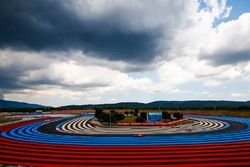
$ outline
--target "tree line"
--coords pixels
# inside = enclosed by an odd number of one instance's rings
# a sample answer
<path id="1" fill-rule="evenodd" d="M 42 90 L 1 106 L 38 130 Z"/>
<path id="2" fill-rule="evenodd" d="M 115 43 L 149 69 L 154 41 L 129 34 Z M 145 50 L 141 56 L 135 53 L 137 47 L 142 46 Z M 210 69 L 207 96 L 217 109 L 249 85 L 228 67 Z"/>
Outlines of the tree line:
<path id="1" fill-rule="evenodd" d="M 96 108 L 95 111 L 95 116 L 99 121 L 104 122 L 110 122 L 114 123 L 118 122 L 122 120 L 124 120 L 125 116 L 136 116 L 135 122 L 146 122 L 148 119 L 148 113 L 146 112 L 140 112 L 139 109 L 135 109 L 134 111 L 126 111 L 123 113 L 119 113 L 114 110 L 110 110 L 109 112 L 103 112 L 105 111 L 101 108 Z M 162 114 L 162 120 L 170 120 L 174 119 L 176 120 L 181 119 L 183 118 L 183 114 L 179 112 L 175 112 L 171 114 L 165 111 L 163 111 Z"/>

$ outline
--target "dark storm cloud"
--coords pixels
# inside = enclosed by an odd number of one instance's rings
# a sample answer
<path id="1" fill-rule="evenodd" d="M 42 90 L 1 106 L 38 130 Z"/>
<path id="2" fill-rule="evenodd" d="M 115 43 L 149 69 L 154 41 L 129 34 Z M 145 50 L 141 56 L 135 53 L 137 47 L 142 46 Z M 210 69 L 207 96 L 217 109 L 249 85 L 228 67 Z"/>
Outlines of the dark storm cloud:
<path id="1" fill-rule="evenodd" d="M 17 67 L 18 70 L 12 69 L 14 70 L 8 69 L 1 69 L 0 67 L 0 99 L 4 99 L 4 94 L 7 92 L 12 92 L 14 91 L 26 89 L 39 90 L 41 86 L 49 86 L 47 85 L 61 87 L 65 89 L 76 90 L 82 90 L 91 89 L 99 87 L 105 87 L 109 85 L 100 81 L 96 81 L 95 83 L 72 84 L 67 84 L 63 82 L 60 80 L 52 79 L 48 78 L 45 76 L 38 79 L 31 78 L 31 80 L 24 81 L 20 79 L 22 78 L 20 77 L 27 77 L 28 75 L 21 67 Z"/>
<path id="2" fill-rule="evenodd" d="M 4 100 L 4 93 L 2 89 L 0 89 L 0 99 L 3 100 Z"/>
<path id="3" fill-rule="evenodd" d="M 249 50 L 233 51 L 229 49 L 225 50 L 218 51 L 213 53 L 213 55 L 206 55 L 202 57 L 202 59 L 206 59 L 212 63 L 210 64 L 216 65 L 214 66 L 226 65 L 235 64 L 240 62 L 249 61 L 250 59 L 250 52 Z"/>
<path id="4" fill-rule="evenodd" d="M 71 10 L 70 10 L 64 6 L 65 1 L 53 0 L 34 0 L 30 1 L 24 0 L 9 0 L 5 1 L 0 1 L 0 48 L 10 48 L 18 50 L 49 51 L 58 51 L 81 50 L 89 54 L 90 55 L 97 56 L 111 60 L 119 60 L 131 62 L 150 62 L 158 52 L 157 43 L 161 35 L 160 30 L 146 30 L 134 31 L 126 26 L 126 20 L 116 11 L 108 15 L 106 15 L 97 19 L 85 19 L 78 16 Z"/>
<path id="5" fill-rule="evenodd" d="M 23 89 L 28 87 L 26 86 L 25 85 L 25 84 L 19 81 L 19 77 L 23 76 L 25 74 L 21 71 L 18 71 L 14 69 L 10 70 L 12 69 L 6 69 L 0 68 L 0 88 L 3 89 L 7 90 L 8 89 Z"/>
<path id="6" fill-rule="evenodd" d="M 213 60 L 216 65 L 217 65 L 234 64 L 240 62 L 249 61 L 250 59 L 250 51 L 234 51 L 230 52 L 226 52 L 218 53 L 219 54 L 215 56 L 214 60 Z"/>
<path id="7" fill-rule="evenodd" d="M 5 67 L 0 67 L 0 89 L 8 90 L 15 89 L 13 90 L 22 89 L 28 89 L 33 87 L 35 88 L 38 86 L 44 85 L 59 86 L 67 88 L 71 88 L 75 87 L 84 89 L 87 88 L 108 86 L 108 84 L 101 81 L 97 81 L 94 83 L 75 84 L 70 84 L 63 82 L 61 78 L 50 77 L 49 72 L 45 72 L 46 74 L 47 75 L 36 76 L 38 75 L 32 76 L 30 72 L 41 69 L 41 67 L 40 67 L 35 64 L 32 65 L 28 64 L 29 62 L 25 63 L 19 63 L 21 62 L 13 64 Z"/>
<path id="8" fill-rule="evenodd" d="M 7 62 L 5 66 L 0 67 L 0 92 L 2 96 L 7 92 L 9 91 L 13 91 L 25 89 L 31 89 L 35 90 L 40 89 L 41 86 L 49 86 L 47 85 L 61 87 L 67 89 L 90 89 L 92 88 L 108 86 L 108 84 L 101 81 L 96 81 L 93 83 L 85 83 L 81 84 L 71 83 L 73 84 L 63 82 L 61 78 L 51 77 L 50 76 L 50 71 L 46 71 L 44 72 L 40 75 L 32 75 L 32 72 L 42 70 L 45 68 L 46 63 L 51 63 L 49 62 L 45 62 L 41 63 L 43 60 L 37 57 L 36 62 L 30 61 L 21 61 L 20 58 L 16 58 L 19 56 L 22 56 L 22 54 L 18 55 L 17 54 L 13 60 L 14 62 L 8 64 Z M 27 59 L 27 57 L 23 57 L 23 59 Z M 0 59 L 0 61 L 3 60 L 4 62 L 4 59 Z M 12 55 L 7 55 L 10 56 Z"/>
<path id="9" fill-rule="evenodd" d="M 59 86 L 64 88 L 73 90 L 76 89 L 90 89 L 100 87 L 105 87 L 109 85 L 106 83 L 102 83 L 100 80 L 99 82 L 97 81 L 94 83 L 90 83 L 72 84 L 68 84 L 64 83 L 60 80 L 53 80 L 49 78 L 45 77 L 42 77 L 42 78 L 29 81 L 26 81 L 25 84 L 31 88 L 33 86 L 39 86 L 44 85 Z"/>

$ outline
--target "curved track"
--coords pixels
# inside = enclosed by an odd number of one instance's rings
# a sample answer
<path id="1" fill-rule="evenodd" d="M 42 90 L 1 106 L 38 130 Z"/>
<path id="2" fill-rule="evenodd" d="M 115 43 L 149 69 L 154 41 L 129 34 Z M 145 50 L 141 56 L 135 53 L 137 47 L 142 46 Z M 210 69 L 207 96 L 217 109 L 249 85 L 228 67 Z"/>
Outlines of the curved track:
<path id="1" fill-rule="evenodd" d="M 113 126 L 112 128 L 108 127 L 97 126 L 97 127 L 92 126 L 89 122 L 91 118 L 89 117 L 82 117 L 78 118 L 72 119 L 68 121 L 62 122 L 60 124 L 56 125 L 56 130 L 63 133 L 67 134 L 68 133 L 72 134 L 89 135 L 89 134 L 94 135 L 103 135 L 107 134 L 115 136 L 120 135 L 125 135 L 136 134 L 140 133 L 150 135 L 159 135 L 172 134 L 176 135 L 176 133 L 185 133 L 186 135 L 187 128 L 192 129 L 192 132 L 202 132 L 207 131 L 205 132 L 223 129 L 229 127 L 229 124 L 225 122 L 219 120 L 215 120 L 200 118 L 193 118 L 194 123 L 185 125 L 176 126 L 176 128 L 171 128 L 168 126 L 164 126 L 160 128 L 157 126 L 149 126 L 131 127 L 127 126 L 123 127 L 122 126 L 116 127 L 118 126 Z M 46 132 L 46 128 L 44 127 L 39 130 Z M 48 124 L 44 126 L 49 126 Z"/>
<path id="2" fill-rule="evenodd" d="M 88 129 L 95 129 L 88 122 L 88 117 L 80 117 L 67 120 L 58 118 L 49 121 L 42 119 L 22 122 L 6 126 L 0 126 L 1 135 L 0 138 L 0 164 L 8 164 L 32 166 L 127 166 L 250 166 L 250 118 L 217 117 L 199 118 L 200 122 L 195 122 L 207 131 L 203 133 L 195 132 L 188 132 L 184 135 L 179 134 L 138 137 L 131 136 L 94 136 L 76 135 L 73 133 Z M 41 127 L 46 128 L 53 127 L 56 129 L 46 133 L 41 131 Z M 224 121 L 218 121 L 219 118 Z"/>
<path id="3" fill-rule="evenodd" d="M 56 130 L 60 131 L 58 132 L 71 133 L 77 133 L 79 131 L 86 129 L 90 129 L 95 128 L 90 124 L 87 122 L 92 118 L 90 117 L 80 117 L 78 118 L 72 119 L 69 121 L 63 122 L 59 124 L 56 126 Z"/>

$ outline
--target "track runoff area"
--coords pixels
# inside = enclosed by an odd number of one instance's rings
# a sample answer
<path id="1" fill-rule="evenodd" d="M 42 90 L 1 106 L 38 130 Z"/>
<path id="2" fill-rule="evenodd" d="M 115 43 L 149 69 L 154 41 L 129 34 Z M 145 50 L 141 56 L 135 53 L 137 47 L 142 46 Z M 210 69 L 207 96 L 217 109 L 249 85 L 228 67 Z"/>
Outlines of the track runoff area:
<path id="1" fill-rule="evenodd" d="M 63 118 L 41 118 L 33 120 L 25 121 L 8 125 L 0 126 L 0 164 L 18 165 L 27 166 L 143 166 L 143 167 L 156 166 L 250 166 L 250 118 L 223 117 L 209 116 L 193 116 L 185 117 L 185 119 L 192 119 L 192 122 L 184 125 L 146 126 L 119 126 L 105 127 L 96 125 L 91 122 L 93 115 L 87 114 L 85 115 Z M 143 134 L 139 138 L 138 133 Z M 152 117 L 154 120 L 157 116 Z"/>

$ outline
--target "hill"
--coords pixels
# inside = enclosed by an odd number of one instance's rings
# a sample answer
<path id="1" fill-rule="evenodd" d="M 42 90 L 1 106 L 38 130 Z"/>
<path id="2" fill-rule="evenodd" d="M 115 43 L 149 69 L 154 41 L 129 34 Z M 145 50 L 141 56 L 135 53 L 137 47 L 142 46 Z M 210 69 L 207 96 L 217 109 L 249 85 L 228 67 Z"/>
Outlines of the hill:
<path id="1" fill-rule="evenodd" d="M 216 101 L 210 100 L 212 101 L 205 101 L 194 100 L 190 101 L 156 101 L 148 103 L 130 102 L 125 102 L 109 104 L 94 104 L 76 105 L 72 105 L 57 107 L 57 109 L 76 109 L 92 109 L 97 108 L 118 109 L 134 109 L 138 108 L 143 109 L 250 109 L 250 101 Z M 0 108 L 11 109 L 18 108 L 16 109 L 27 108 L 33 109 L 42 108 L 48 108 L 46 109 L 52 108 L 48 106 L 45 106 L 37 104 L 33 104 L 21 102 L 4 100 L 0 100 Z"/>
<path id="2" fill-rule="evenodd" d="M 0 108 L 48 108 L 48 106 L 45 106 L 37 104 L 33 104 L 22 102 L 12 101 L 4 100 L 0 100 Z"/>
<path id="3" fill-rule="evenodd" d="M 118 109 L 133 109 L 137 108 L 146 109 L 160 109 L 158 108 L 165 109 L 199 109 L 204 108 L 204 109 L 208 108 L 209 109 L 213 108 L 234 109 L 240 109 L 238 108 L 246 109 L 250 109 L 250 101 L 204 101 L 194 100 L 192 101 L 156 101 L 148 103 L 127 102 L 118 103 L 112 104 L 99 104 L 93 105 L 89 104 L 85 105 L 72 105 L 59 107 L 59 109 L 90 109 L 97 108 Z"/>

